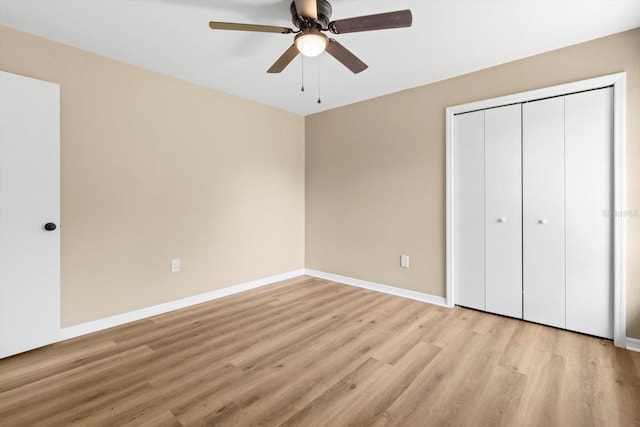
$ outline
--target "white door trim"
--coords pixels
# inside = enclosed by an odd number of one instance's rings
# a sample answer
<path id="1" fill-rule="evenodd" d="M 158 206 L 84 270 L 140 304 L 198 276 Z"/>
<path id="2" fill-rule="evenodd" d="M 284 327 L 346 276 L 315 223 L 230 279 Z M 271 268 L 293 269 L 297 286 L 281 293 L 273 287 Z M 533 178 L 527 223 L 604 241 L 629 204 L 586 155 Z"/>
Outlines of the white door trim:
<path id="1" fill-rule="evenodd" d="M 614 194 L 614 225 L 613 239 L 614 251 L 613 255 L 614 285 L 614 345 L 625 348 L 627 342 L 626 335 L 626 291 L 625 268 L 625 215 L 626 211 L 625 190 L 626 105 L 626 73 L 623 72 L 580 81 L 504 96 L 446 108 L 446 261 L 446 305 L 452 308 L 455 303 L 454 286 L 454 263 L 453 252 L 454 233 L 453 222 L 455 207 L 453 201 L 454 176 L 453 171 L 454 163 L 453 142 L 455 137 L 453 122 L 456 114 L 546 98 L 610 86 L 614 88 L 614 116 L 613 121 L 614 133 L 613 142 L 614 162 L 613 166 Z"/>

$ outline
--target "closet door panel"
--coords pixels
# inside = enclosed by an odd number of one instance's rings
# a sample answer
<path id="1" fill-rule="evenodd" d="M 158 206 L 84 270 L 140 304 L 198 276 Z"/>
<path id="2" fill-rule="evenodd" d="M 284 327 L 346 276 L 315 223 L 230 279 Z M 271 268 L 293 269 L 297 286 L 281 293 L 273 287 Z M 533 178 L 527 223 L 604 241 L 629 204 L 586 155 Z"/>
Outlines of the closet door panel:
<path id="1" fill-rule="evenodd" d="M 565 328 L 565 264 L 564 171 L 564 96 L 523 104 L 523 301 L 524 319 L 557 327 Z"/>
<path id="2" fill-rule="evenodd" d="M 454 160 L 455 164 L 454 175 L 454 277 L 455 298 L 456 304 L 481 310 L 485 310 L 485 293 L 484 214 L 484 110 L 455 116 L 454 121 Z"/>
<path id="3" fill-rule="evenodd" d="M 486 241 L 486 311 L 518 318 L 522 317 L 522 208 L 521 155 L 521 104 L 485 110 L 485 195 L 486 213 L 485 217 Z"/>
<path id="4" fill-rule="evenodd" d="M 612 144 L 613 130 L 612 125 L 613 111 L 612 107 L 613 91 L 611 87 L 572 95 L 566 97 L 566 155 L 565 159 L 566 181 L 566 328 L 585 333 L 612 339 L 613 333 L 612 240 L 612 222 L 611 215 L 613 199 L 612 186 L 613 169 Z"/>

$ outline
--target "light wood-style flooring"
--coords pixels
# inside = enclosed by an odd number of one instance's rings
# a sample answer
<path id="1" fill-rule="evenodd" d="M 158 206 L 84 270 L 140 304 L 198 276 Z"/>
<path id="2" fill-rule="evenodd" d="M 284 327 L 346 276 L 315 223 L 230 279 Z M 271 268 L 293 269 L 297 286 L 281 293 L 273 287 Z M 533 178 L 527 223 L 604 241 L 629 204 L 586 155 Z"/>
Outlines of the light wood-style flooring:
<path id="1" fill-rule="evenodd" d="M 5 426 L 286 426 L 580 426 L 640 426 L 640 354 L 616 348 L 609 341 L 462 308 L 449 309 L 314 278 L 302 277 L 151 318 L 0 360 L 0 425 Z"/>

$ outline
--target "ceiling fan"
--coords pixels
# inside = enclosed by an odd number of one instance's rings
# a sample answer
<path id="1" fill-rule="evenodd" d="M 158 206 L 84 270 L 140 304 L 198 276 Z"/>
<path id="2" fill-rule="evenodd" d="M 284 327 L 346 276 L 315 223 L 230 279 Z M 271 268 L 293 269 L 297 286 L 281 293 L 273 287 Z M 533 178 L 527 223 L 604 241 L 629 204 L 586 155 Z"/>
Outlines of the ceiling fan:
<path id="1" fill-rule="evenodd" d="M 290 34 L 296 34 L 294 42 L 276 62 L 269 68 L 268 73 L 279 73 L 285 69 L 299 53 L 311 57 L 317 56 L 326 51 L 350 70 L 356 74 L 365 70 L 368 66 L 334 39 L 322 33 L 328 31 L 334 34 L 338 34 L 406 27 L 412 26 L 412 15 L 410 10 L 404 10 L 331 21 L 332 7 L 328 0 L 296 0 L 291 3 L 290 9 L 293 23 L 298 30 L 296 31 L 287 27 L 221 22 L 210 21 L 209 25 L 212 30 L 231 30 Z"/>

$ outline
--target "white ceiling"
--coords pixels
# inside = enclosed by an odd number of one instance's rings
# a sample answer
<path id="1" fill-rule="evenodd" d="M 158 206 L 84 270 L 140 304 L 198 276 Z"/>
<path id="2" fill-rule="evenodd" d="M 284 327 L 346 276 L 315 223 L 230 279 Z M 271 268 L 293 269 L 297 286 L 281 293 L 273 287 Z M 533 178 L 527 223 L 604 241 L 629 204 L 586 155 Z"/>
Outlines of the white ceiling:
<path id="1" fill-rule="evenodd" d="M 413 11 L 413 27 L 409 28 L 333 36 L 341 43 L 368 64 L 370 68 L 355 76 L 326 53 L 317 58 L 305 59 L 305 93 L 300 92 L 302 70 L 300 56 L 281 74 L 270 75 L 265 72 L 292 43 L 293 35 L 209 30 L 209 20 L 291 26 L 288 0 L 0 0 L 0 23 L 21 30 L 158 72 L 302 115 L 306 115 L 436 81 L 630 29 L 640 27 L 640 0 L 615 1 L 542 0 L 532 1 L 510 0 L 332 0 L 333 20 L 409 8 Z M 322 104 L 316 103 L 320 86 Z"/>

